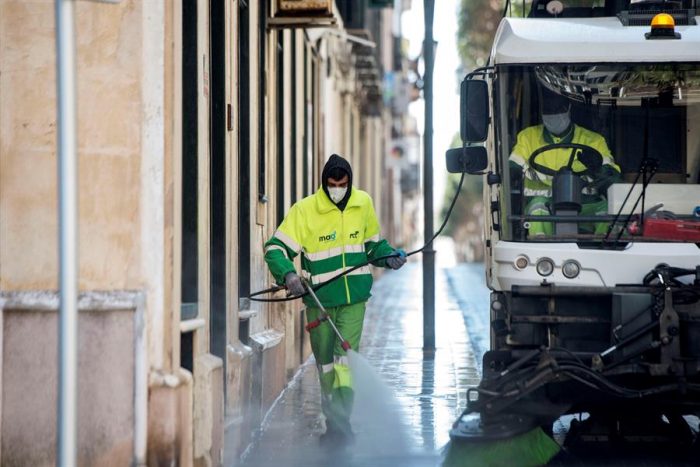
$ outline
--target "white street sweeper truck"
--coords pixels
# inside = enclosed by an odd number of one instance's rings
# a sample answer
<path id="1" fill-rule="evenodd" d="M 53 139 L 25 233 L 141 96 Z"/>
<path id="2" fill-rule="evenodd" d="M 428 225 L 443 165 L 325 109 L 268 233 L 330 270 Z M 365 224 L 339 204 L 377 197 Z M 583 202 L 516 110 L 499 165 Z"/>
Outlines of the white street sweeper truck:
<path id="1" fill-rule="evenodd" d="M 484 175 L 484 187 L 487 284 L 492 289 L 490 308 L 490 350 L 484 355 L 482 383 L 468 394 L 469 406 L 451 430 L 452 440 L 480 440 L 514 436 L 539 427 L 550 433 L 553 422 L 565 414 L 580 414 L 568 430 L 579 438 L 655 442 L 693 442 L 692 417 L 700 414 L 700 33 L 695 0 L 631 3 L 621 0 L 535 0 L 526 18 L 503 18 L 497 33 L 488 65 L 467 75 L 461 86 L 461 135 L 464 146 L 447 152 L 448 171 Z"/>

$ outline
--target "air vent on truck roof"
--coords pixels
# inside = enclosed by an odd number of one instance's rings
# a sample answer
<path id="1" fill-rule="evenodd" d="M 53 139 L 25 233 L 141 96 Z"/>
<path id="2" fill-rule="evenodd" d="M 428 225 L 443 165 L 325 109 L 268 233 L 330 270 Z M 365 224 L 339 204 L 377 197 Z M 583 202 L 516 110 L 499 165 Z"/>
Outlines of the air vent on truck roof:
<path id="1" fill-rule="evenodd" d="M 693 8 L 683 8 L 683 3 L 679 1 L 671 1 L 654 0 L 648 1 L 631 2 L 629 6 L 629 10 L 621 11 L 617 15 L 621 22 L 625 26 L 649 26 L 653 17 L 660 13 L 666 13 L 672 16 L 677 26 L 686 25 L 696 25 L 695 15 L 697 11 Z"/>

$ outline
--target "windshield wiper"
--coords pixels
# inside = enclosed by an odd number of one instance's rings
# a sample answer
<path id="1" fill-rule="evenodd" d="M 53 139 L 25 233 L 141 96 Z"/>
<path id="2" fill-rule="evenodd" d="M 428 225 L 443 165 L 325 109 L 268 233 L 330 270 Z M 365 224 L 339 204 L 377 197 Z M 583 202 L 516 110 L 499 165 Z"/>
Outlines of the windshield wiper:
<path id="1" fill-rule="evenodd" d="M 628 215 L 626 217 L 618 233 L 612 246 L 615 247 L 635 214 L 636 208 L 642 200 L 642 212 L 640 216 L 640 229 L 643 229 L 644 215 L 644 201 L 647 187 L 651 181 L 658 168 L 658 161 L 655 159 L 643 159 L 637 175 L 634 181 L 613 220 L 609 226 L 603 242 L 607 243 L 614 228 L 618 223 L 627 202 L 639 181 L 640 176 L 643 179 L 641 191 Z"/>
<path id="2" fill-rule="evenodd" d="M 640 177 L 642 178 L 642 187 L 641 192 L 625 220 L 617 235 L 612 247 L 616 247 L 630 222 L 640 201 L 642 202 L 639 224 L 640 230 L 643 231 L 644 227 L 644 216 L 646 189 L 657 170 L 659 165 L 659 161 L 649 157 L 649 141 L 650 101 L 643 99 L 642 104 L 645 110 L 645 120 L 643 136 L 643 157 L 636 177 L 616 215 L 613 221 L 609 226 L 605 237 L 603 240 L 603 244 L 607 243 L 612 232 L 622 214 L 624 208 L 635 187 L 639 181 Z"/>

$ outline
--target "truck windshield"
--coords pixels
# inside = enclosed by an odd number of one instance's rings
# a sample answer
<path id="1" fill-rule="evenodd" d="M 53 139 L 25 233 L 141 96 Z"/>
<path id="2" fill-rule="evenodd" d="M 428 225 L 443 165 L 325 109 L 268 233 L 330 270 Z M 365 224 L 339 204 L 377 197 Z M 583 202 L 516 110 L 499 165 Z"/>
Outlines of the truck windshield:
<path id="1" fill-rule="evenodd" d="M 667 242 L 700 242 L 700 63 L 675 64 L 629 64 L 505 66 L 497 67 L 494 84 L 497 167 L 502 176 L 499 195 L 501 235 L 504 240 L 527 241 L 627 242 L 632 241 Z"/>

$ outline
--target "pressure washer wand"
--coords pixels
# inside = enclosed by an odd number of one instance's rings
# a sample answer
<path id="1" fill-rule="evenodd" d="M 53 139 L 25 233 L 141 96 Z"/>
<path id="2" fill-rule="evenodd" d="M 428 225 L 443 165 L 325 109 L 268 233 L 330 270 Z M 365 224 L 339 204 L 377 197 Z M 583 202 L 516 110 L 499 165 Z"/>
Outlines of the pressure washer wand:
<path id="1" fill-rule="evenodd" d="M 340 341 L 341 341 L 341 347 L 346 351 L 351 350 L 351 346 L 349 342 L 345 340 L 337 328 L 327 312 L 316 295 L 311 286 L 307 281 L 303 281 L 303 282 L 309 293 L 316 303 L 321 311 L 320 317 L 306 325 L 306 330 L 310 332 L 314 328 L 319 326 L 323 321 L 327 321 L 330 325 Z"/>

